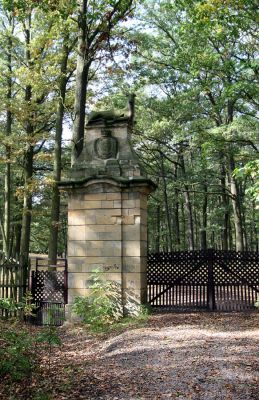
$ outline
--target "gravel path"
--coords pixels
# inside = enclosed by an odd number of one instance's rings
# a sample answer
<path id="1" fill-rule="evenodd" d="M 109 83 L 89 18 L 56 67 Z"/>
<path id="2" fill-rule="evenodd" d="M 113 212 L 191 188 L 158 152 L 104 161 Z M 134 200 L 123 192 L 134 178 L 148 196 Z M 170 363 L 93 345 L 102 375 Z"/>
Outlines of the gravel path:
<path id="1" fill-rule="evenodd" d="M 144 327 L 133 327 L 110 333 L 104 336 L 90 335 L 86 330 L 79 327 L 61 327 L 60 333 L 63 344 L 60 348 L 52 349 L 50 359 L 48 349 L 41 348 L 37 350 L 39 369 L 34 370 L 31 378 L 11 386 L 5 385 L 4 381 L 0 382 L 0 400 L 124 400 L 190 399 L 195 400 L 259 400 L 258 348 L 259 340 L 258 313 L 247 314 L 237 313 L 226 314 L 208 313 L 174 314 L 154 314 Z M 41 328 L 34 328 L 36 333 Z"/>
<path id="2" fill-rule="evenodd" d="M 79 369 L 77 387 L 69 393 L 68 399 L 126 399 L 159 399 L 242 400 L 259 399 L 258 353 L 259 335 L 257 314 L 207 314 L 180 314 L 155 315 L 151 319 L 147 327 L 124 332 L 118 335 L 98 341 L 81 338 L 80 348 L 73 345 L 73 339 L 70 338 L 70 352 L 66 353 L 67 361 L 77 363 Z"/>

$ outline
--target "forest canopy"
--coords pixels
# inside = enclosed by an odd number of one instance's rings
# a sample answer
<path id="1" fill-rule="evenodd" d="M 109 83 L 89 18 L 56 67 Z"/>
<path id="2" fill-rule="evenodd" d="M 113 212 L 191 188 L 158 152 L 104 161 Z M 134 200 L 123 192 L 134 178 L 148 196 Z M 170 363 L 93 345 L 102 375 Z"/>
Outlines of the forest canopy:
<path id="1" fill-rule="evenodd" d="M 16 259 L 26 266 L 30 252 L 47 253 L 54 264 L 58 254 L 66 254 L 66 197 L 58 191 L 58 182 L 65 178 L 72 162 L 80 152 L 87 115 L 94 109 L 124 108 L 127 93 L 136 93 L 136 120 L 132 137 L 134 146 L 149 177 L 159 186 L 149 200 L 149 251 L 170 251 L 214 248 L 240 250 L 258 250 L 258 234 L 256 225 L 259 196 L 258 173 L 258 113 L 257 78 L 258 72 L 256 2 L 252 0 L 150 0 L 146 1 L 122 0 L 82 0 L 78 2 L 69 0 L 1 0 L 0 5 L 0 254 L 3 259 Z"/>

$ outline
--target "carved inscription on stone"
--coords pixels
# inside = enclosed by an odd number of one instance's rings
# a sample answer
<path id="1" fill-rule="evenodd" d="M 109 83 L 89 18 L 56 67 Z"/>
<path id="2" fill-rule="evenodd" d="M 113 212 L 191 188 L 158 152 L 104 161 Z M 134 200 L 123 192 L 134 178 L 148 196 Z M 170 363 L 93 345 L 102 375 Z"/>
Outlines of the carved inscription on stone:
<path id="1" fill-rule="evenodd" d="M 107 129 L 103 129 L 101 133 L 102 135 L 100 138 L 96 139 L 95 144 L 94 142 L 95 156 L 101 159 L 105 159 L 116 158 L 117 154 L 118 143 L 116 138 L 112 137 L 111 132 L 111 131 Z"/>

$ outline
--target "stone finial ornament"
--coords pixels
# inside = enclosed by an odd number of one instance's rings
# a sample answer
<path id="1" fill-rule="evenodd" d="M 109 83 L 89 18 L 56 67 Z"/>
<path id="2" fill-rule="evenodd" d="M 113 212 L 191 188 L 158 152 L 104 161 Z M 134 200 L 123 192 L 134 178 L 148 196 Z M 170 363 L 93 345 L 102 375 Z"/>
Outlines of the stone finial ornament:
<path id="1" fill-rule="evenodd" d="M 134 122 L 135 108 L 135 99 L 136 95 L 134 94 L 127 94 L 128 102 L 126 109 L 115 109 L 100 111 L 92 111 L 89 115 L 88 120 L 88 124 L 93 124 L 97 123 L 97 124 L 102 122 L 106 124 L 107 125 L 112 124 L 117 121 L 127 119 L 132 126 Z"/>
<path id="2" fill-rule="evenodd" d="M 128 104 L 126 108 L 117 110 L 94 111 L 90 113 L 85 130 L 84 143 L 82 151 L 72 167 L 70 175 L 70 181 L 78 182 L 94 176 L 98 177 L 100 176 L 128 178 L 146 178 L 141 166 L 139 160 L 132 147 L 131 142 L 131 136 L 134 123 L 134 114 L 135 94 L 128 95 Z"/>

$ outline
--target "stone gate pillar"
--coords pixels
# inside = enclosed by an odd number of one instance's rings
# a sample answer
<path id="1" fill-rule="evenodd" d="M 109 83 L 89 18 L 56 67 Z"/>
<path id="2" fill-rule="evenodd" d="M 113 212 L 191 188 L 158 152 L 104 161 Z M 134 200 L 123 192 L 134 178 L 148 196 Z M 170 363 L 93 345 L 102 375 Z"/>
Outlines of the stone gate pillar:
<path id="1" fill-rule="evenodd" d="M 154 183 L 146 178 L 137 158 L 131 147 L 130 140 L 131 123 L 130 116 L 125 113 L 118 115 L 105 112 L 92 113 L 86 128 L 83 150 L 71 169 L 70 180 L 60 183 L 60 188 L 68 192 L 68 303 L 72 304 L 75 297 L 87 294 L 92 272 L 97 269 L 101 271 L 103 279 L 111 280 L 117 282 L 121 286 L 122 301 L 126 311 L 130 313 L 133 304 L 145 304 L 147 287 L 146 281 L 147 243 L 147 199 L 150 192 L 155 189 Z"/>

